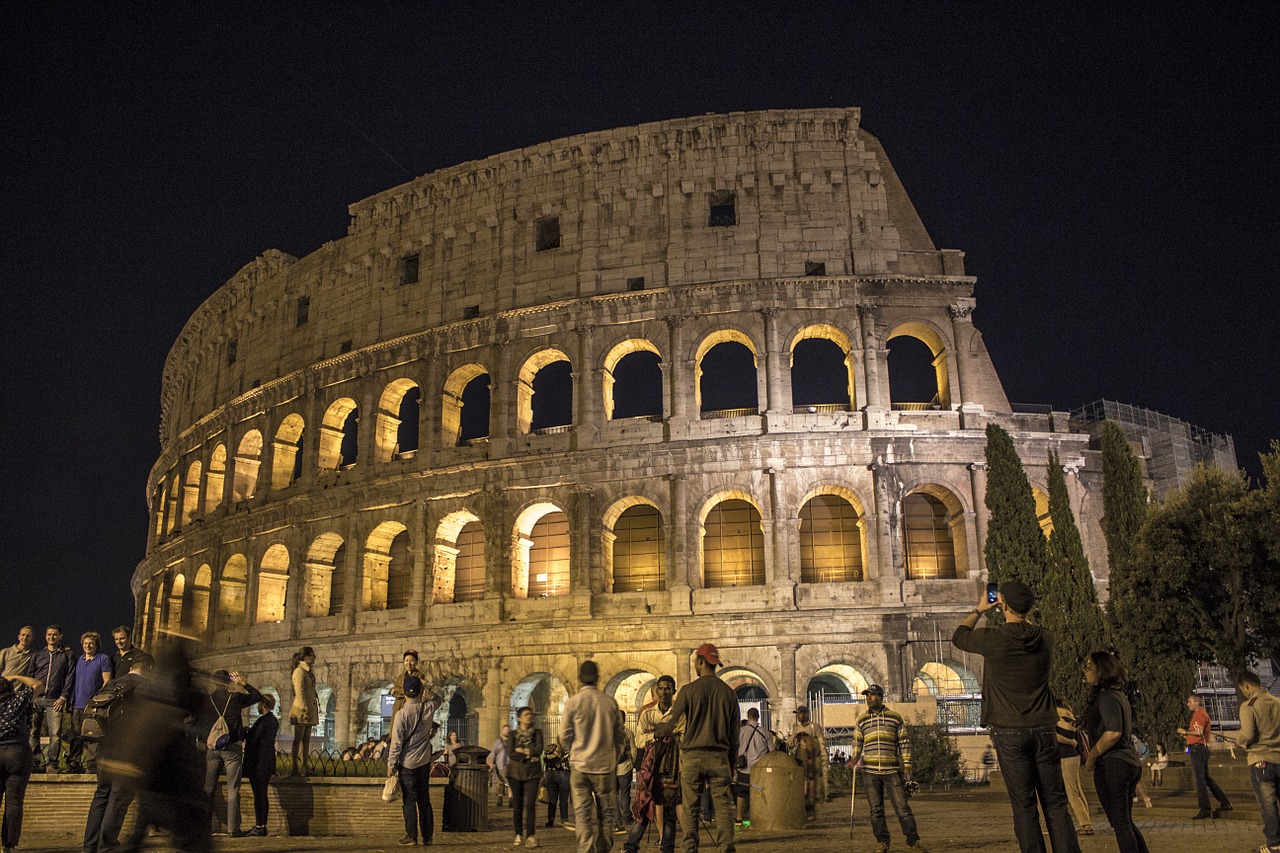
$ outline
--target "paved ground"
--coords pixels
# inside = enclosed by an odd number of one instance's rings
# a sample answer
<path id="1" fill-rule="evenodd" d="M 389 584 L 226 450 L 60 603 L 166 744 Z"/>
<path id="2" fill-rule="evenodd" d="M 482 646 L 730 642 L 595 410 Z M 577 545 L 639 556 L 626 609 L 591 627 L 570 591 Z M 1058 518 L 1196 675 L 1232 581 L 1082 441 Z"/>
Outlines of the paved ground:
<path id="1" fill-rule="evenodd" d="M 924 844 L 931 851 L 1015 851 L 1009 806 L 1002 792 L 979 789 L 959 793 L 919 795 L 911 800 Z M 1237 798 L 1237 809 L 1217 820 L 1191 822 L 1190 817 L 1195 810 L 1192 796 L 1157 796 L 1153 810 L 1139 809 L 1138 820 L 1152 853 L 1245 853 L 1256 850 L 1263 840 L 1256 802 Z M 774 834 L 750 829 L 740 832 L 735 845 L 743 853 L 804 853 L 808 851 L 872 851 L 875 846 L 868 827 L 866 801 L 859 800 L 852 841 L 848 821 L 848 801 L 820 805 L 817 823 L 803 832 Z M 215 838 L 215 849 L 232 853 L 339 851 L 378 853 L 400 849 L 394 836 L 382 837 L 276 837 L 261 839 Z M 495 825 L 504 827 L 487 833 L 437 834 L 434 846 L 459 850 L 490 851 L 513 850 L 508 811 L 492 810 Z M 21 853 L 48 853 L 77 850 L 77 838 L 47 834 L 25 834 Z M 1105 853 L 1118 850 L 1104 818 L 1098 813 L 1095 824 L 1098 835 L 1081 838 L 1082 853 Z M 541 849 L 558 853 L 574 851 L 574 834 L 558 826 L 538 831 Z M 890 817 L 894 851 L 905 849 L 897 823 Z M 149 850 L 172 851 L 159 837 L 151 841 Z M 703 839 L 702 851 L 715 850 L 708 839 Z M 615 836 L 615 849 L 620 851 L 622 836 Z M 640 849 L 657 852 L 656 842 Z"/>

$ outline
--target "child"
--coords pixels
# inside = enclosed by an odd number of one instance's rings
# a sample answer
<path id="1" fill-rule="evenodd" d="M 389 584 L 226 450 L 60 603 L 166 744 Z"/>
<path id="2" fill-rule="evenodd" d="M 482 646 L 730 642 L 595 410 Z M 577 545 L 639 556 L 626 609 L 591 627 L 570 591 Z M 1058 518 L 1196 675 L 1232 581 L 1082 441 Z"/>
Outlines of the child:
<path id="1" fill-rule="evenodd" d="M 1161 741 L 1156 744 L 1155 758 L 1151 765 L 1152 786 L 1162 786 L 1163 782 L 1163 770 L 1168 767 L 1169 759 L 1165 746 Z"/>

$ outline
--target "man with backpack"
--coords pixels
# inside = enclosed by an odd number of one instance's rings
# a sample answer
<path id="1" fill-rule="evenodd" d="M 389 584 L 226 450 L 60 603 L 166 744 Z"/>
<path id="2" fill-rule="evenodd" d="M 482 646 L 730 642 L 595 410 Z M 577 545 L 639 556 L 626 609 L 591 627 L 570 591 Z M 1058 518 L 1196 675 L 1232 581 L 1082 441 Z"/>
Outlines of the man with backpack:
<path id="1" fill-rule="evenodd" d="M 226 831 L 233 837 L 242 837 L 239 793 L 243 766 L 243 745 L 246 735 L 241 721 L 243 710 L 262 701 L 264 696 L 238 673 L 220 669 L 213 674 L 212 689 L 197 716 L 195 728 L 205 747 L 205 793 L 212 799 L 220 769 L 226 772 Z"/>
<path id="2" fill-rule="evenodd" d="M 101 691 L 92 697 L 85 709 L 83 736 L 97 743 L 100 751 L 97 769 L 98 781 L 87 818 L 83 842 L 83 853 L 104 853 L 115 848 L 128 810 L 136 794 L 136 780 L 121 771 L 132 759 L 121 747 L 123 728 L 132 722 L 136 704 L 133 693 L 146 679 L 152 668 L 152 657 L 142 653 L 132 658 L 129 673 L 111 680 Z"/>
<path id="3" fill-rule="evenodd" d="M 660 853 L 674 853 L 677 829 L 677 807 L 680 801 L 678 750 L 679 739 L 684 733 L 684 720 L 680 721 L 670 736 L 658 739 L 655 734 L 656 727 L 671 720 L 676 683 L 672 675 L 661 675 L 653 689 L 658 701 L 643 708 L 639 714 L 635 742 L 639 758 L 636 763 L 638 769 L 637 794 L 632 805 L 633 822 L 624 844 L 625 853 L 638 853 L 639 845 L 652 821 L 660 825 L 659 842 Z"/>

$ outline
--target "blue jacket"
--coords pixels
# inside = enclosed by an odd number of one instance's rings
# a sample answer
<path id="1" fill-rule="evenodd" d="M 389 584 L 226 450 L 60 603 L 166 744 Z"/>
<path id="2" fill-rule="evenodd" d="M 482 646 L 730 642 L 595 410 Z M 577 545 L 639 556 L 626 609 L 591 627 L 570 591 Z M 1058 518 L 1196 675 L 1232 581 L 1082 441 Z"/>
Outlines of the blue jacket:
<path id="1" fill-rule="evenodd" d="M 75 656 L 70 648 L 64 647 L 52 652 L 45 646 L 33 652 L 31 660 L 30 676 L 42 682 L 43 686 L 41 698 L 56 699 L 60 697 L 69 703 L 74 680 Z"/>

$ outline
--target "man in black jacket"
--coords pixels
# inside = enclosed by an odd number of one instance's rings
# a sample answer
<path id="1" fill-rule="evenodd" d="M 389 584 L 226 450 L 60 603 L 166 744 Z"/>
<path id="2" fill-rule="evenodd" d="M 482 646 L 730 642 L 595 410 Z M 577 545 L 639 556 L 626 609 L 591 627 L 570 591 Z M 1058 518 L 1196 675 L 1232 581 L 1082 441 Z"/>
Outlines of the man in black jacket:
<path id="1" fill-rule="evenodd" d="M 1080 849 L 1068 811 L 1068 801 L 1059 762 L 1055 731 L 1058 716 L 1048 683 L 1053 646 L 1052 634 L 1026 619 L 1036 599 L 1028 586 L 1015 580 L 1000 585 L 997 602 L 989 603 L 985 595 L 952 635 L 955 647 L 984 657 L 981 723 L 990 726 L 1000 769 L 1013 809 L 1015 833 L 1022 853 L 1045 853 L 1037 806 L 1037 795 L 1042 803 L 1054 853 L 1079 853 Z M 995 607 L 1004 615 L 1003 624 L 983 630 L 974 630 L 981 616 Z"/>
<path id="2" fill-rule="evenodd" d="M 195 729 L 206 749 L 205 793 L 212 798 L 220 769 L 226 769 L 227 832 L 233 837 L 242 837 L 239 793 L 243 766 L 243 745 L 246 735 L 241 721 L 243 710 L 264 700 L 262 694 L 248 683 L 238 672 L 230 673 L 224 669 L 213 673 L 213 689 L 197 716 Z M 227 741 L 220 747 L 210 747 L 207 742 L 210 733 L 220 716 L 225 719 L 227 727 Z"/>

